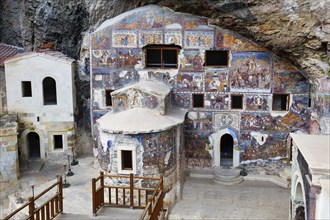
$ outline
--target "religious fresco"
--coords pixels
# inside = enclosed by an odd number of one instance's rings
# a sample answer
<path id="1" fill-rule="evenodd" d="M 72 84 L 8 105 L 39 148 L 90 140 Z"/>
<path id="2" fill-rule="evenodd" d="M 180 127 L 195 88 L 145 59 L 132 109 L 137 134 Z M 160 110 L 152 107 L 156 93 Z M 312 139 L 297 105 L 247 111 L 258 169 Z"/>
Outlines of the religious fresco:
<path id="1" fill-rule="evenodd" d="M 129 108 L 129 103 L 128 99 L 126 95 L 119 95 L 121 96 L 117 96 L 113 98 L 113 110 L 114 112 L 118 112 L 123 111 Z"/>
<path id="2" fill-rule="evenodd" d="M 155 10 L 150 10 L 145 13 L 141 13 L 139 19 L 139 23 L 140 29 L 148 29 L 159 28 L 163 28 L 164 26 L 163 20 L 164 18 L 164 10 L 155 8 Z"/>
<path id="3" fill-rule="evenodd" d="M 191 107 L 190 105 L 191 103 L 191 94 L 183 93 L 184 94 L 177 93 L 173 93 L 172 98 L 173 99 L 172 103 L 173 107 L 182 108 L 187 109 Z"/>
<path id="4" fill-rule="evenodd" d="M 107 33 L 109 32 L 102 31 L 100 31 L 96 33 L 91 35 L 91 46 L 93 50 L 104 50 L 111 49 L 111 34 Z"/>
<path id="5" fill-rule="evenodd" d="M 152 44 L 163 44 L 163 31 L 155 31 L 147 30 L 149 31 L 143 30 L 142 29 L 139 33 L 139 47 L 144 47 L 145 45 Z"/>
<path id="6" fill-rule="evenodd" d="M 159 82 L 163 83 L 167 85 L 171 85 L 173 82 L 171 78 L 169 73 L 167 72 L 160 72 L 148 71 L 148 79 L 158 82 Z"/>
<path id="7" fill-rule="evenodd" d="M 203 91 L 203 83 L 202 74 L 196 73 L 178 73 L 176 77 L 177 77 L 177 83 L 176 87 L 177 91 L 183 92 L 188 91 L 200 92 Z"/>
<path id="8" fill-rule="evenodd" d="M 273 70 L 276 71 L 293 72 L 298 72 L 297 67 L 296 69 L 293 65 L 286 61 L 281 59 L 278 57 L 274 55 L 273 58 Z"/>
<path id="9" fill-rule="evenodd" d="M 117 55 L 116 50 L 112 49 L 113 50 L 92 50 L 92 67 L 93 69 L 102 68 L 116 68 L 117 66 Z"/>
<path id="10" fill-rule="evenodd" d="M 299 72 L 276 72 L 274 73 L 273 82 L 273 90 L 274 92 L 283 93 L 308 93 L 309 91 L 309 85 L 306 78 Z"/>
<path id="11" fill-rule="evenodd" d="M 228 101 L 230 100 L 229 95 L 225 95 L 213 93 L 207 93 L 205 96 L 205 107 L 206 109 L 219 110 L 228 110 L 230 106 L 229 105 L 230 102 Z"/>
<path id="12" fill-rule="evenodd" d="M 173 12 L 169 10 L 165 10 L 164 23 L 165 21 L 166 28 L 171 28 L 182 29 L 182 23 L 183 15 L 178 13 L 173 13 Z"/>
<path id="13" fill-rule="evenodd" d="M 115 89 L 119 89 L 125 86 L 133 83 L 139 81 L 140 77 L 140 76 L 135 70 L 133 71 L 127 71 L 123 72 L 117 71 L 110 71 L 103 74 L 94 74 L 93 77 L 92 81 L 94 89 L 95 88 L 102 88 Z"/>
<path id="14" fill-rule="evenodd" d="M 240 52 L 238 53 L 232 53 L 231 66 L 229 72 L 230 76 L 231 88 L 232 91 L 251 91 L 249 90 L 258 91 L 270 91 L 271 75 L 271 67 L 272 69 L 271 60 L 271 53 L 259 53 L 255 52 L 251 53 L 246 53 Z"/>
<path id="15" fill-rule="evenodd" d="M 122 30 L 114 30 L 112 34 L 112 47 L 130 48 L 136 48 L 137 46 L 137 33 L 136 31 Z"/>
<path id="16" fill-rule="evenodd" d="M 208 19 L 204 17 L 191 16 L 187 15 L 183 18 L 184 28 L 188 30 L 191 29 L 196 29 L 207 28 L 211 28 L 208 25 Z"/>
<path id="17" fill-rule="evenodd" d="M 137 29 L 138 27 L 137 19 L 137 15 L 135 12 L 135 14 L 125 17 L 116 23 L 114 26 L 115 29 Z"/>
<path id="18" fill-rule="evenodd" d="M 179 66 L 180 71 L 202 71 L 203 69 L 203 60 L 199 50 L 185 50 L 183 51 L 182 52 L 182 57 L 180 60 L 180 68 Z"/>
<path id="19" fill-rule="evenodd" d="M 177 31 L 174 30 L 170 31 L 165 31 L 165 44 L 173 44 L 182 46 L 182 33 L 181 31 Z"/>
<path id="20" fill-rule="evenodd" d="M 199 49 L 201 48 L 208 49 L 213 47 L 214 43 L 214 32 L 206 31 L 185 31 L 184 38 L 184 44 L 185 48 Z"/>
<path id="21" fill-rule="evenodd" d="M 213 114 L 213 126 L 214 130 L 219 130 L 224 129 L 229 127 L 234 129 L 237 131 L 239 131 L 240 120 L 240 116 L 239 113 L 231 112 L 218 112 Z"/>
<path id="22" fill-rule="evenodd" d="M 314 108 L 318 114 L 320 116 L 318 117 L 330 116 L 330 94 L 326 95 L 319 94 L 321 95 L 316 95 L 313 99 Z"/>
<path id="23" fill-rule="evenodd" d="M 205 85 L 205 91 L 208 92 L 227 92 L 229 91 L 228 82 L 228 76 L 227 72 L 221 71 L 212 70 L 208 70 L 205 74 L 205 81 L 204 79 Z"/>
<path id="24" fill-rule="evenodd" d="M 246 110 L 259 111 L 269 111 L 271 107 L 271 99 L 270 95 L 251 94 L 247 94 L 245 95 L 246 105 Z"/>
<path id="25" fill-rule="evenodd" d="M 137 49 L 117 49 L 118 63 L 118 68 L 134 68 L 138 61 L 141 61 L 141 50 Z"/>

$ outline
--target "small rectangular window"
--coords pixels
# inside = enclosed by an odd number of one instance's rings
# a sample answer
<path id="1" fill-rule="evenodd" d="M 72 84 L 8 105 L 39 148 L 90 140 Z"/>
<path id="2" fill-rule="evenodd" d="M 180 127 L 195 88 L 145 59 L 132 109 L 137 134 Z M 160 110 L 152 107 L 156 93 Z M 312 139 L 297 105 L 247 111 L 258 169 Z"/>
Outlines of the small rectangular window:
<path id="1" fill-rule="evenodd" d="M 54 149 L 63 149 L 63 136 L 61 135 L 54 135 Z"/>
<path id="2" fill-rule="evenodd" d="M 111 92 L 115 91 L 113 90 L 105 90 L 105 102 L 106 106 L 112 106 L 112 103 Z"/>
<path id="3" fill-rule="evenodd" d="M 22 92 L 22 97 L 32 97 L 32 92 L 31 81 L 23 81 L 21 82 Z"/>
<path id="4" fill-rule="evenodd" d="M 234 109 L 243 109 L 243 95 L 232 95 L 231 98 L 231 108 Z"/>
<path id="5" fill-rule="evenodd" d="M 159 46 L 157 47 L 153 46 L 149 46 L 146 50 L 146 66 L 148 67 L 169 68 L 177 68 L 178 64 L 178 48 L 180 47 L 174 46 L 175 47 L 163 46 L 164 47 Z"/>
<path id="6" fill-rule="evenodd" d="M 280 111 L 287 111 L 289 106 L 289 95 L 287 94 L 273 94 L 273 110 Z"/>
<path id="7" fill-rule="evenodd" d="M 205 53 L 205 65 L 208 66 L 228 66 L 228 63 L 229 51 L 221 50 L 206 50 Z"/>
<path id="8" fill-rule="evenodd" d="M 128 150 L 121 150 L 121 154 L 122 170 L 133 170 L 133 164 L 132 151 Z"/>
<path id="9" fill-rule="evenodd" d="M 193 108 L 203 108 L 204 106 L 204 95 L 202 94 L 192 94 L 193 102 Z"/>

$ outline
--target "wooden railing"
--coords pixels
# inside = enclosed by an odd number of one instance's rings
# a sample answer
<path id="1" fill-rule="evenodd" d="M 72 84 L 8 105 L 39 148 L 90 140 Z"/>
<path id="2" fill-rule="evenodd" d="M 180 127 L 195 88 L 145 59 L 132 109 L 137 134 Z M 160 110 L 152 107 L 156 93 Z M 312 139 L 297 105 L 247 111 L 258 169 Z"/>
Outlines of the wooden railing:
<path id="1" fill-rule="evenodd" d="M 54 219 L 58 214 L 63 212 L 63 195 L 62 182 L 62 178 L 61 176 L 56 180 L 58 181 L 46 189 L 36 196 L 34 197 L 29 197 L 28 202 L 8 215 L 8 216 L 3 219 L 6 220 L 13 218 L 17 218 L 20 213 L 23 215 L 26 213 L 22 213 L 25 208 L 28 207 L 28 216 L 23 218 L 21 216 L 20 219 L 31 220 L 47 220 Z M 54 195 L 49 198 L 38 207 L 36 207 L 36 201 L 51 190 L 57 186 L 57 191 Z"/>
<path id="2" fill-rule="evenodd" d="M 150 217 L 149 219 L 156 219 L 160 212 L 163 208 L 163 199 L 164 195 L 163 188 L 163 177 L 158 178 L 138 177 L 134 177 L 132 173 L 128 176 L 110 175 L 106 175 L 102 172 L 100 172 L 100 176 L 92 179 L 92 206 L 93 216 L 96 216 L 97 211 L 104 206 L 119 207 L 134 208 L 145 209 L 143 213 L 143 218 L 141 215 L 141 219 L 148 219 L 148 216 Z M 104 178 L 128 180 L 125 182 L 130 182 L 125 185 L 109 185 L 105 184 Z M 139 182 L 139 181 L 144 183 L 141 185 L 152 185 L 155 187 L 145 187 L 135 186 L 134 182 Z M 155 217 L 151 217 L 150 216 L 157 216 Z"/>

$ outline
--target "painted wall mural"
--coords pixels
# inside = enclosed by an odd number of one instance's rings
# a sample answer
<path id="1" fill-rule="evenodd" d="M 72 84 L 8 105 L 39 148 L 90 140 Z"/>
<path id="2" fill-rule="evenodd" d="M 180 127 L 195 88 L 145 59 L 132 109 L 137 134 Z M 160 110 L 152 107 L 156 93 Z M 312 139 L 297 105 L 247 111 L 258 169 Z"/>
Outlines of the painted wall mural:
<path id="1" fill-rule="evenodd" d="M 139 33 L 139 47 L 142 47 L 149 44 L 163 44 L 163 31 L 153 31 L 149 30 L 147 31 L 141 30 Z"/>
<path id="2" fill-rule="evenodd" d="M 97 49 L 107 50 L 112 48 L 111 45 L 111 34 L 108 33 L 110 32 L 103 31 L 99 31 L 91 36 L 91 46 L 93 50 L 99 50 Z"/>
<path id="3" fill-rule="evenodd" d="M 187 109 L 191 107 L 191 94 L 183 93 L 184 94 L 177 93 L 173 93 L 173 104 L 172 102 L 173 106 L 173 107 L 184 108 L 182 109 Z"/>
<path id="4" fill-rule="evenodd" d="M 140 76 L 135 70 L 129 71 L 114 71 L 106 70 L 105 72 L 104 68 L 101 74 L 94 74 L 92 78 L 93 78 L 93 87 L 96 89 L 100 89 L 98 88 L 105 89 L 119 89 L 125 86 L 133 83 L 139 81 L 140 77 Z"/>
<path id="5" fill-rule="evenodd" d="M 183 56 L 182 57 L 180 60 L 180 71 L 202 71 L 203 69 L 203 60 L 201 55 L 200 54 L 199 50 L 186 50 L 182 51 Z"/>
<path id="6" fill-rule="evenodd" d="M 271 107 L 271 99 L 270 95 L 251 94 L 250 94 L 249 94 L 245 96 L 246 104 L 246 110 L 259 111 L 269 111 Z"/>
<path id="7" fill-rule="evenodd" d="M 136 31 L 120 30 L 114 30 L 112 36 L 112 47 L 132 48 L 136 48 L 137 46 L 137 33 Z"/>
<path id="8" fill-rule="evenodd" d="M 258 91 L 270 91 L 271 75 L 271 54 L 267 53 L 245 53 L 241 52 L 239 53 L 232 53 L 231 66 L 229 72 L 230 76 L 231 88 L 232 91 L 251 91 L 249 90 Z"/>
<path id="9" fill-rule="evenodd" d="M 309 90 L 309 85 L 305 77 L 298 72 L 276 72 L 275 74 L 274 72 L 273 83 L 273 90 L 274 92 L 283 93 L 307 93 Z"/>
<path id="10" fill-rule="evenodd" d="M 229 91 L 228 80 L 228 73 L 223 71 L 209 70 L 205 72 L 205 81 L 204 79 L 205 85 L 205 91 L 208 92 L 227 92 Z"/>
<path id="11" fill-rule="evenodd" d="M 182 46 L 182 35 L 181 31 L 171 30 L 173 31 L 165 31 L 165 44 L 173 44 Z"/>
<path id="12" fill-rule="evenodd" d="M 92 61 L 93 59 L 92 67 L 93 69 L 108 68 L 116 68 L 117 66 L 117 54 L 116 50 L 112 49 L 113 50 L 92 50 Z"/>
<path id="13" fill-rule="evenodd" d="M 150 10 L 145 13 L 141 13 L 139 17 L 139 25 L 141 29 L 146 29 L 159 28 L 163 28 L 164 26 L 163 20 L 164 18 L 164 10 L 155 8 L 154 10 Z"/>
<path id="14" fill-rule="evenodd" d="M 230 100 L 229 95 L 226 95 L 209 93 L 205 95 L 205 107 L 206 109 L 219 110 L 228 110 L 230 106 L 229 105 L 230 102 L 228 101 Z"/>
<path id="15" fill-rule="evenodd" d="M 202 74 L 196 73 L 178 73 L 176 77 L 177 85 L 176 86 L 177 91 L 184 92 L 192 91 L 197 92 L 202 92 L 203 90 L 203 78 Z"/>
<path id="16" fill-rule="evenodd" d="M 206 28 L 204 27 L 208 28 L 208 19 L 204 17 L 200 17 L 187 15 L 185 16 L 184 17 L 184 28 L 188 30 L 191 29 L 195 29 Z"/>
<path id="17" fill-rule="evenodd" d="M 240 121 L 240 117 L 239 113 L 227 112 L 215 113 L 213 115 L 213 126 L 215 131 L 230 127 L 236 129 L 234 130 L 239 131 Z"/>
<path id="18" fill-rule="evenodd" d="M 141 61 L 141 50 L 135 49 L 129 49 L 131 50 L 123 49 L 118 49 L 117 51 L 118 63 L 118 67 L 121 68 L 134 68 L 138 61 Z"/>
<path id="19" fill-rule="evenodd" d="M 186 31 L 184 37 L 184 44 L 185 48 L 199 49 L 201 48 L 208 49 L 213 47 L 214 39 L 214 32 L 206 31 Z"/>

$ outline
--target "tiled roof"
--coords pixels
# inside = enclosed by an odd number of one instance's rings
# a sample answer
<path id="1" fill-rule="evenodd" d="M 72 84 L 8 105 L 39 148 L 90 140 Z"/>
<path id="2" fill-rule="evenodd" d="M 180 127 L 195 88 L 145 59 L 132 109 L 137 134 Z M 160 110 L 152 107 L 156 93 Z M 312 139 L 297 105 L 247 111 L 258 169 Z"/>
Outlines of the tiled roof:
<path id="1" fill-rule="evenodd" d="M 14 56 L 19 53 L 23 53 L 24 51 L 24 49 L 22 48 L 13 46 L 0 43 L 0 67 L 3 67 L 4 65 L 4 61 L 9 58 Z"/>
<path id="2" fill-rule="evenodd" d="M 74 59 L 67 56 L 60 52 L 48 49 L 41 49 L 34 52 L 28 52 L 20 54 L 17 55 L 6 60 L 7 63 L 7 61 L 16 60 L 21 58 L 28 57 L 39 56 L 48 57 L 54 60 L 58 60 L 66 62 L 71 63 L 75 61 Z"/>

